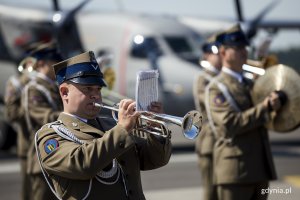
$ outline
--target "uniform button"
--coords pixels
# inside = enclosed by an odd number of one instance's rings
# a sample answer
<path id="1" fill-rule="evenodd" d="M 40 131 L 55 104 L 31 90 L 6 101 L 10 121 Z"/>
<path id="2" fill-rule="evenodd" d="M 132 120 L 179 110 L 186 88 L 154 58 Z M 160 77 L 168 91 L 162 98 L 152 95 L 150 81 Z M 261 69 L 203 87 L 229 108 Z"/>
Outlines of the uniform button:
<path id="1" fill-rule="evenodd" d="M 129 175 L 127 174 L 125 176 L 127 180 L 129 177 Z"/>
<path id="2" fill-rule="evenodd" d="M 133 193 L 133 191 L 131 190 L 129 190 L 129 194 L 132 195 Z"/>
<path id="3" fill-rule="evenodd" d="M 125 147 L 125 143 L 124 142 L 120 142 L 119 145 L 119 147 L 124 148 Z"/>

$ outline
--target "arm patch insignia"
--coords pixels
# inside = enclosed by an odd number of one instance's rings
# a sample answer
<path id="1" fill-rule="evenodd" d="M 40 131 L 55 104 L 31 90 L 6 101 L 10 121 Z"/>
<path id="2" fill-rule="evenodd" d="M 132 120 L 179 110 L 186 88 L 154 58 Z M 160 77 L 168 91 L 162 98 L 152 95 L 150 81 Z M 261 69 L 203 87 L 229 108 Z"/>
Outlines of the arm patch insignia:
<path id="1" fill-rule="evenodd" d="M 214 103 L 216 106 L 220 106 L 222 104 L 226 101 L 225 96 L 224 98 L 223 94 L 218 94 L 214 99 Z"/>
<path id="2" fill-rule="evenodd" d="M 53 139 L 51 139 L 47 140 L 44 144 L 44 149 L 47 154 L 49 154 L 53 151 L 58 148 L 59 144 L 57 140 Z"/>

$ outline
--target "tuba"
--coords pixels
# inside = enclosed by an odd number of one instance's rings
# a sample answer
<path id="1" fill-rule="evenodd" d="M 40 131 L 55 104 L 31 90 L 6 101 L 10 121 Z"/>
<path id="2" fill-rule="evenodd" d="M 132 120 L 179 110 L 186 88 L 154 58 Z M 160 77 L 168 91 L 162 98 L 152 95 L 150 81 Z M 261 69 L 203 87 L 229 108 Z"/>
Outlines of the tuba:
<path id="1" fill-rule="evenodd" d="M 147 133 L 156 135 L 161 136 L 166 138 L 170 138 L 172 131 L 170 131 L 170 126 L 173 125 L 180 128 L 182 133 L 184 137 L 191 140 L 196 138 L 200 131 L 202 127 L 202 118 L 201 114 L 197 111 L 194 110 L 189 112 L 183 117 L 179 117 L 170 115 L 162 114 L 158 114 L 146 111 L 142 111 L 142 112 L 138 119 L 138 122 L 135 128 L 136 131 L 142 131 Z M 112 116 L 115 121 L 118 121 L 116 112 L 119 112 L 118 105 L 114 106 L 108 106 L 94 102 L 94 106 L 97 107 L 108 109 L 112 111 Z"/>

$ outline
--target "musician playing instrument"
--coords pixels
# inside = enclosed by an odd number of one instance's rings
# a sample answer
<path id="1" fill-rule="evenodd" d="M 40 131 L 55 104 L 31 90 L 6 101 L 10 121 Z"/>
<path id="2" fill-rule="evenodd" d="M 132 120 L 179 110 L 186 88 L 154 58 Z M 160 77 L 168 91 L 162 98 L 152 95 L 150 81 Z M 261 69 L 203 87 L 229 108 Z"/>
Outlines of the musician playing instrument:
<path id="1" fill-rule="evenodd" d="M 254 105 L 250 96 L 250 89 L 251 85 L 246 81 L 242 75 L 242 65 L 246 62 L 247 56 L 247 52 L 246 48 L 248 42 L 239 25 L 236 25 L 218 36 L 217 40 L 221 43 L 220 49 L 220 54 L 223 66 L 222 70 L 218 76 L 210 82 L 206 89 L 206 109 L 210 125 L 216 138 L 216 142 L 214 146 L 214 183 L 217 187 L 218 199 L 227 200 L 240 200 L 267 199 L 267 194 L 261 194 L 261 190 L 269 187 L 269 181 L 276 178 L 276 174 L 271 152 L 267 130 L 264 125 L 271 120 L 270 114 L 279 110 L 285 102 L 281 98 L 283 92 L 271 92 L 270 95 L 256 105 Z"/>
<path id="2" fill-rule="evenodd" d="M 103 119 L 97 118 L 100 108 L 94 106 L 94 103 L 101 103 L 101 88 L 106 86 L 103 76 L 92 52 L 86 52 L 54 65 L 54 69 L 56 76 L 56 80 L 59 85 L 59 92 L 63 102 L 64 110 L 55 122 L 44 125 L 36 134 L 36 146 L 38 153 L 39 161 L 49 186 L 59 199 L 104 199 L 108 200 L 125 199 L 131 199 L 138 200 L 145 199 L 142 188 L 140 170 L 149 170 L 161 167 L 167 164 L 170 158 L 171 152 L 171 144 L 170 139 L 150 134 L 145 134 L 140 131 L 133 131 L 140 113 L 135 110 L 135 101 L 128 99 L 124 99 L 119 103 L 118 118 L 118 122 L 113 128 Z M 161 104 L 157 103 L 153 103 L 150 109 L 155 112 L 160 112 L 162 108 Z"/>

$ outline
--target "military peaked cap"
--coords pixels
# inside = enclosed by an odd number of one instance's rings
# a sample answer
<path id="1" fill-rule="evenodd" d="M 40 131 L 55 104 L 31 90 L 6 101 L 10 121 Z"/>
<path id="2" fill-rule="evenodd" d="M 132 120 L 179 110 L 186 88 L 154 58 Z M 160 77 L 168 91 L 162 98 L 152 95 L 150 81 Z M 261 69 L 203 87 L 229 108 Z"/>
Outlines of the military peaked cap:
<path id="1" fill-rule="evenodd" d="M 202 51 L 205 53 L 209 53 L 218 54 L 218 50 L 220 45 L 220 43 L 217 39 L 218 36 L 222 34 L 222 32 L 215 34 L 209 37 L 202 46 Z"/>
<path id="2" fill-rule="evenodd" d="M 217 41 L 221 44 L 225 46 L 248 46 L 249 44 L 248 40 L 246 36 L 242 30 L 239 24 L 236 25 L 225 31 L 217 37 Z"/>
<path id="3" fill-rule="evenodd" d="M 29 54 L 29 56 L 34 58 L 38 60 L 50 60 L 59 62 L 63 60 L 61 54 L 60 54 L 56 44 L 55 42 L 49 42 L 47 43 L 41 43 L 41 44 L 36 46 Z"/>
<path id="4" fill-rule="evenodd" d="M 85 85 L 93 85 L 106 86 L 106 84 L 104 80 L 103 79 L 103 75 L 97 62 L 94 53 L 90 51 L 78 55 L 63 61 L 54 65 L 53 65 L 56 77 L 56 80 L 59 85 L 66 81 L 71 81 L 71 82 L 80 84 Z"/>

